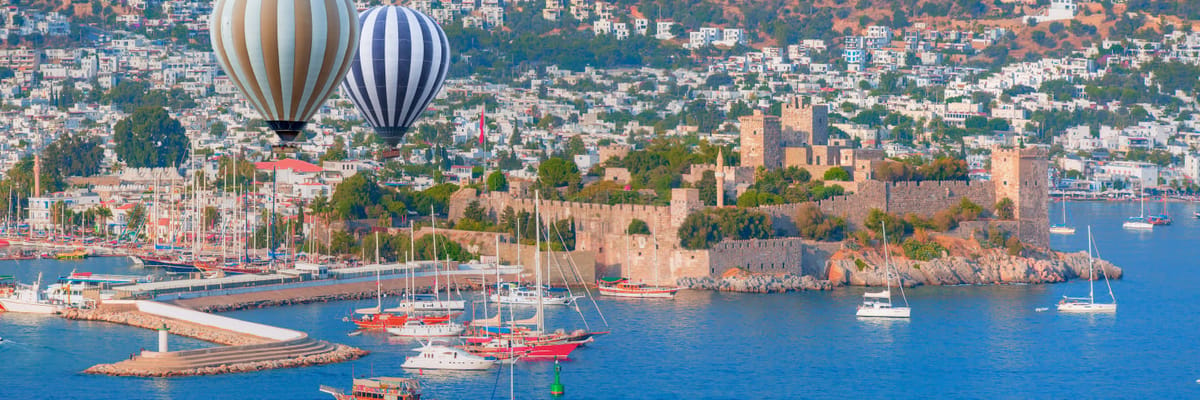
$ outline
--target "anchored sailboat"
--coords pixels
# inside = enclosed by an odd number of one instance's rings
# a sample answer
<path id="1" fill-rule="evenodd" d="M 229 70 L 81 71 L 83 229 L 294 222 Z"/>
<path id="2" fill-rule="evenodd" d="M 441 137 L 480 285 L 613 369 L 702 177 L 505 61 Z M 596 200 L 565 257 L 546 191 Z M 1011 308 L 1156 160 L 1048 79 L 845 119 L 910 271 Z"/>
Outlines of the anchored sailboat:
<path id="1" fill-rule="evenodd" d="M 860 317 L 887 318 L 910 318 L 910 308 L 897 272 L 898 287 L 905 305 L 901 307 L 897 307 L 892 304 L 892 296 L 890 288 L 891 273 L 890 252 L 887 246 L 886 224 L 881 222 L 883 234 L 884 271 L 885 291 L 864 293 L 864 302 L 858 307 L 856 315 Z"/>
<path id="2" fill-rule="evenodd" d="M 1094 292 L 1095 272 L 1093 254 L 1094 242 L 1089 225 L 1088 230 L 1089 277 L 1089 293 L 1088 297 L 1065 297 L 1058 303 L 1057 308 L 1059 312 L 1080 313 L 1116 312 L 1117 305 L 1106 273 L 1102 270 L 1112 303 L 1096 303 Z"/>
<path id="3" fill-rule="evenodd" d="M 1057 234 L 1070 235 L 1075 233 L 1075 228 L 1067 225 L 1067 221 L 1066 202 L 1065 198 L 1061 200 L 1062 206 L 1062 224 L 1052 224 L 1049 229 L 1050 234 Z"/>

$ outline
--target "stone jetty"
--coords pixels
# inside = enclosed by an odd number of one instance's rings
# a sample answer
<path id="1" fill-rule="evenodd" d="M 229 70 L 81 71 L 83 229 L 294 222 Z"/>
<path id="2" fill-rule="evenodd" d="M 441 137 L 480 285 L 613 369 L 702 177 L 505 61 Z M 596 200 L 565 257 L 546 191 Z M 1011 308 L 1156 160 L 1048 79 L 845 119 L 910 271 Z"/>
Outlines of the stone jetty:
<path id="1" fill-rule="evenodd" d="M 171 334 L 204 340 L 226 346 L 180 351 L 143 351 L 126 360 L 110 364 L 101 364 L 88 368 L 85 373 L 121 376 L 168 377 L 222 374 L 319 365 L 353 360 L 369 354 L 360 349 L 310 338 L 305 333 L 195 311 L 152 301 L 111 301 L 94 310 L 67 310 L 62 317 L 75 320 L 104 321 L 151 329 L 166 327 Z"/>

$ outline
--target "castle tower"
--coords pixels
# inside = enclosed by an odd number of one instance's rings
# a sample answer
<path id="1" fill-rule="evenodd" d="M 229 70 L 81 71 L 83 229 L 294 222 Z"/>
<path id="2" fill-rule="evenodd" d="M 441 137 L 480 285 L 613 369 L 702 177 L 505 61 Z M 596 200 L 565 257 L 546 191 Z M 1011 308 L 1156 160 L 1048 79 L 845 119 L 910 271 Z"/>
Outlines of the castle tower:
<path id="1" fill-rule="evenodd" d="M 997 146 L 992 149 L 991 163 L 992 167 L 992 181 L 995 186 L 995 197 L 997 202 L 1005 198 L 1011 199 L 1014 204 L 1014 216 L 1018 223 L 1019 238 L 1022 242 L 1041 247 L 1049 247 L 1049 227 L 1048 204 L 1049 199 L 1048 152 L 1044 147 L 1012 148 L 1002 148 Z"/>
<path id="2" fill-rule="evenodd" d="M 724 208 L 724 189 L 725 171 L 722 150 L 724 149 L 719 149 L 717 159 L 715 175 L 716 181 L 716 203 L 718 208 Z"/>
<path id="3" fill-rule="evenodd" d="M 798 146 L 802 144 L 811 145 L 828 145 L 828 106 L 824 104 L 813 104 L 807 99 L 802 99 L 797 96 L 789 99 L 782 107 L 780 120 L 785 144 L 789 146 Z"/>
<path id="4" fill-rule="evenodd" d="M 763 114 L 761 110 L 755 110 L 753 115 L 739 117 L 740 127 L 740 141 L 742 166 L 757 167 L 761 166 L 770 169 L 776 169 L 782 167 L 783 155 L 783 150 L 781 142 L 781 125 L 778 117 Z"/>

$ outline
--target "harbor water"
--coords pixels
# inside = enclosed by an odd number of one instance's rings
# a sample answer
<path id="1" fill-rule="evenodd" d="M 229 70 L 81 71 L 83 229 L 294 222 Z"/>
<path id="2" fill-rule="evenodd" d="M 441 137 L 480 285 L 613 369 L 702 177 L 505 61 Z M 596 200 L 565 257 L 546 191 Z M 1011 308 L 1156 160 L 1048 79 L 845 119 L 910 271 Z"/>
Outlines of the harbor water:
<path id="1" fill-rule="evenodd" d="M 1200 279 L 1200 221 L 1191 217 L 1200 205 L 1176 203 L 1167 206 L 1176 223 L 1146 233 L 1122 230 L 1124 218 L 1139 215 L 1138 203 L 1068 203 L 1068 224 L 1077 228 L 1076 235 L 1051 237 L 1055 250 L 1086 250 L 1086 228 L 1090 224 L 1102 256 L 1125 269 L 1125 278 L 1112 284 L 1120 308 L 1115 315 L 1067 315 L 1054 312 L 1054 304 L 1064 295 L 1087 296 L 1087 281 L 1050 285 L 923 287 L 905 291 L 913 310 L 911 320 L 859 320 L 854 316 L 863 288 L 839 288 L 832 291 L 766 295 L 683 291 L 674 300 L 596 299 L 607 327 L 589 301 L 580 306 L 590 329 L 613 332 L 576 351 L 563 365 L 564 399 L 919 398 L 1200 398 Z M 352 309 L 374 305 L 374 299 L 228 312 L 227 316 L 303 331 L 314 337 L 370 350 L 373 354 L 351 363 L 216 376 L 153 379 L 86 375 L 79 373 L 93 364 L 115 362 L 156 343 L 154 331 L 98 322 L 69 321 L 54 317 L 0 314 L 0 398 L 169 399 L 253 398 L 258 399 L 322 399 L 318 384 L 349 388 L 352 376 L 407 376 L 420 378 L 428 399 L 508 399 L 513 386 L 516 399 L 548 399 L 554 362 L 521 362 L 514 367 L 474 373 L 405 372 L 398 367 L 418 343 L 371 334 L 347 336 L 353 325 L 342 320 Z M 127 258 L 102 258 L 79 261 L 0 261 L 0 274 L 14 274 L 27 283 L 43 270 L 48 280 L 75 270 L 101 273 L 151 273 L 130 267 Z M 548 308 L 549 327 L 584 328 L 584 323 L 573 308 Z M 175 348 L 212 346 L 195 340 L 172 337 Z M 1102 280 L 1096 286 L 1097 301 L 1109 300 Z M 1059 204 L 1051 205 L 1051 220 L 1061 221 Z M 532 316 L 532 308 L 517 308 L 517 319 Z M 1147 205 L 1156 214 L 1162 205 Z"/>

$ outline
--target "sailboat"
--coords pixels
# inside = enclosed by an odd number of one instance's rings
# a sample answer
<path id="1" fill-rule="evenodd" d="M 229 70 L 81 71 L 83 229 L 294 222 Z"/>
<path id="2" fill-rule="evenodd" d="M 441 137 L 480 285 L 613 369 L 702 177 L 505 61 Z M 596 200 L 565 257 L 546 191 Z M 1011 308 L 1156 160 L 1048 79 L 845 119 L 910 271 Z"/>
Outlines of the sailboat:
<path id="1" fill-rule="evenodd" d="M 1124 222 L 1122 226 L 1124 229 L 1143 230 L 1152 230 L 1154 226 L 1146 219 L 1145 212 L 1145 195 L 1139 189 L 1139 194 L 1141 201 L 1141 212 L 1139 217 L 1130 217 Z"/>
<path id="2" fill-rule="evenodd" d="M 897 273 L 898 287 L 905 305 L 904 307 L 897 307 L 892 304 L 892 297 L 890 288 L 891 266 L 889 255 L 890 252 L 887 246 L 886 224 L 882 224 L 883 235 L 884 271 L 885 290 L 880 292 L 868 292 L 864 293 L 864 301 L 858 308 L 856 314 L 859 317 L 884 318 L 910 318 L 910 314 L 911 310 L 908 304 L 906 296 L 903 291 L 903 287 L 899 281 L 898 270 Z"/>
<path id="3" fill-rule="evenodd" d="M 1172 218 L 1168 215 L 1167 211 L 1166 202 L 1166 197 L 1164 194 L 1162 197 L 1163 210 L 1161 214 L 1152 215 L 1148 217 L 1148 222 L 1154 225 L 1171 225 L 1173 222 Z"/>
<path id="4" fill-rule="evenodd" d="M 609 277 L 598 280 L 598 290 L 601 295 L 620 297 L 643 298 L 672 298 L 681 288 L 673 286 L 653 286 L 638 282 L 632 282 L 623 277 Z M 655 235 L 652 234 L 654 247 L 654 278 L 657 283 L 659 279 L 658 243 Z"/>
<path id="5" fill-rule="evenodd" d="M 1096 303 L 1094 292 L 1095 272 L 1093 254 L 1094 242 L 1089 225 L 1088 230 L 1089 277 L 1089 297 L 1065 297 L 1056 305 L 1059 312 L 1080 313 L 1097 313 L 1101 312 L 1112 313 L 1116 312 L 1117 305 L 1106 273 L 1102 271 L 1112 303 Z"/>
<path id="6" fill-rule="evenodd" d="M 1049 233 L 1054 234 L 1071 235 L 1075 233 L 1075 228 L 1066 225 L 1067 216 L 1066 209 L 1066 202 L 1065 198 L 1061 200 L 1062 206 L 1062 217 L 1063 221 L 1062 224 L 1052 224 L 1049 229 Z"/>
<path id="7" fill-rule="evenodd" d="M 449 299 L 451 291 L 449 270 L 450 266 L 449 254 L 445 263 L 447 271 L 446 282 L 446 300 L 441 300 L 438 292 L 439 282 L 439 276 L 438 261 L 436 253 L 437 248 L 436 215 L 431 204 L 432 249 L 434 265 L 434 284 L 432 294 L 419 296 L 411 294 L 407 294 L 397 307 L 391 308 L 384 311 L 391 312 L 444 311 L 448 313 L 452 311 L 461 311 L 465 309 L 466 300 L 453 300 Z M 415 230 L 409 238 L 415 242 Z M 409 273 L 413 274 L 413 268 L 409 268 Z M 414 246 L 411 251 L 415 252 L 415 244 L 409 244 Z"/>
<path id="8" fill-rule="evenodd" d="M 515 325 L 530 322 L 535 326 L 534 330 L 488 338 L 484 338 L 478 343 L 470 344 L 461 348 L 477 355 L 501 358 L 517 354 L 526 359 L 566 359 L 570 353 L 583 344 L 582 341 L 564 340 L 564 334 L 545 332 L 542 271 L 541 266 L 540 193 L 535 191 L 534 213 L 536 222 L 535 229 L 535 282 L 537 309 L 532 321 L 514 321 Z"/>

